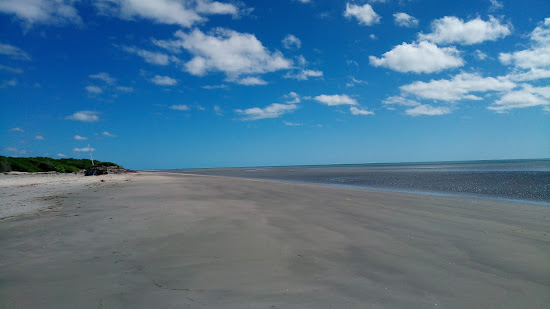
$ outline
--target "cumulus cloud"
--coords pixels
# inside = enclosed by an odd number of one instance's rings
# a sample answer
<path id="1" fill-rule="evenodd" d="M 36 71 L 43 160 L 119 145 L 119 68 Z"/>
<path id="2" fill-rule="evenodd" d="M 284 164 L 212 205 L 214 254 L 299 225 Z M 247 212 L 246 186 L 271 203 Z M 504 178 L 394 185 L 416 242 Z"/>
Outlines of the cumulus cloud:
<path id="1" fill-rule="evenodd" d="M 29 26 L 35 23 L 50 24 L 75 23 L 81 23 L 81 19 L 74 5 L 75 0 L 2 0 L 0 3 L 0 12 L 7 14 L 16 16 L 20 20 L 28 24 Z"/>
<path id="2" fill-rule="evenodd" d="M 236 82 L 242 85 L 252 86 L 259 85 L 267 85 L 268 83 L 262 79 L 257 77 L 247 77 L 240 79 Z"/>
<path id="3" fill-rule="evenodd" d="M 103 134 L 102 135 L 109 137 L 110 137 L 114 138 L 118 136 L 107 131 L 105 131 L 101 133 Z"/>
<path id="4" fill-rule="evenodd" d="M 542 23 L 533 30 L 530 35 L 531 47 L 527 49 L 518 51 L 511 53 L 499 53 L 499 60 L 504 64 L 509 65 L 513 65 L 517 67 L 527 69 L 546 68 L 550 68 L 550 17 L 545 19 Z"/>
<path id="5" fill-rule="evenodd" d="M 428 82 L 417 81 L 407 85 L 401 86 L 400 89 L 406 93 L 413 94 L 423 99 L 429 99 L 445 101 L 457 101 L 466 99 L 475 100 L 482 99 L 472 93 L 480 93 L 492 91 L 508 91 L 516 87 L 515 83 L 503 77 L 496 78 L 492 77 L 483 77 L 478 74 L 468 73 L 461 73 L 449 79 L 432 80 Z"/>
<path id="6" fill-rule="evenodd" d="M 150 81 L 157 85 L 164 86 L 173 86 L 177 84 L 177 80 L 172 78 L 168 76 L 164 76 L 156 75 L 154 77 L 150 79 Z"/>
<path id="7" fill-rule="evenodd" d="M 406 13 L 402 12 L 398 12 L 393 14 L 395 24 L 402 27 L 408 27 L 410 28 L 417 27 L 419 22 L 416 18 Z"/>
<path id="8" fill-rule="evenodd" d="M 221 107 L 217 105 L 214 105 L 213 108 L 214 112 L 217 116 L 221 116 L 223 115 L 223 111 Z"/>
<path id="9" fill-rule="evenodd" d="M 441 48 L 434 44 L 426 41 L 420 41 L 422 42 L 409 44 L 405 42 L 396 46 L 391 50 L 383 54 L 381 58 L 373 56 L 369 56 L 370 64 L 374 66 L 383 66 L 399 72 L 430 73 L 441 71 L 445 69 L 461 67 L 464 63 L 458 51 L 455 47 L 447 47 Z"/>
<path id="10" fill-rule="evenodd" d="M 65 117 L 65 119 L 69 120 L 85 122 L 95 122 L 99 121 L 99 117 L 98 114 L 100 113 L 93 111 L 88 111 L 84 110 L 86 111 L 80 111 L 73 114 L 69 116 Z"/>
<path id="11" fill-rule="evenodd" d="M 82 148 L 74 148 L 73 151 L 76 152 L 93 152 L 96 150 L 93 148 L 89 147 L 86 147 Z"/>
<path id="12" fill-rule="evenodd" d="M 8 56 L 13 59 L 20 60 L 30 61 L 32 59 L 30 55 L 29 54 L 18 47 L 8 44 L 0 43 L 0 55 L 3 55 Z M 1 1 L 0 4 L 2 3 Z"/>
<path id="13" fill-rule="evenodd" d="M 189 106 L 181 104 L 182 105 L 171 105 L 169 108 L 173 110 L 184 111 L 188 111 L 190 110 Z"/>
<path id="14" fill-rule="evenodd" d="M 528 85 L 524 85 L 523 89 L 509 92 L 504 95 L 488 107 L 488 109 L 495 111 L 499 113 L 503 113 L 513 109 L 539 106 L 550 107 L 550 87 L 535 87 Z"/>
<path id="15" fill-rule="evenodd" d="M 414 116 L 414 117 L 422 115 L 433 116 L 442 115 L 451 113 L 451 112 L 450 108 L 446 107 L 436 107 L 429 105 L 425 104 L 427 105 L 420 105 L 416 107 L 406 110 L 405 113 L 410 116 Z"/>
<path id="16" fill-rule="evenodd" d="M 287 49 L 297 48 L 297 49 L 301 48 L 301 40 L 299 39 L 295 36 L 291 34 L 288 34 L 282 41 L 283 46 Z"/>
<path id="17" fill-rule="evenodd" d="M 356 105 L 358 104 L 356 100 L 352 98 L 347 95 L 326 95 L 322 94 L 324 95 L 319 95 L 313 98 L 314 100 L 318 101 L 318 102 L 329 106 L 350 105 Z"/>
<path id="18" fill-rule="evenodd" d="M 351 106 L 350 109 L 350 113 L 351 111 L 352 115 L 374 115 L 374 112 L 370 111 L 366 109 L 357 107 L 355 106 Z"/>
<path id="19" fill-rule="evenodd" d="M 74 138 L 76 140 L 87 140 L 88 138 L 83 136 L 77 135 L 75 135 Z"/>
<path id="20" fill-rule="evenodd" d="M 419 39 L 441 44 L 454 44 L 471 45 L 481 43 L 485 41 L 495 41 L 508 35 L 511 33 L 510 26 L 500 23 L 500 21 L 492 16 L 490 16 L 488 22 L 478 18 L 465 22 L 463 20 L 453 16 L 447 16 L 433 21 L 431 27 L 433 32 L 428 34 L 419 33 Z"/>
<path id="21" fill-rule="evenodd" d="M 318 70 L 315 70 L 303 69 L 296 73 L 292 73 L 290 72 L 288 73 L 283 77 L 288 78 L 300 80 L 307 80 L 311 77 L 315 77 L 320 78 L 318 77 L 323 77 L 323 72 Z"/>
<path id="22" fill-rule="evenodd" d="M 86 91 L 91 94 L 101 94 L 103 91 L 101 87 L 95 86 L 94 85 L 90 85 L 85 87 Z"/>
<path id="23" fill-rule="evenodd" d="M 6 151 L 15 153 L 20 154 L 27 154 L 27 151 L 23 149 L 20 149 L 16 147 L 5 147 L 4 150 Z"/>
<path id="24" fill-rule="evenodd" d="M 201 15 L 207 15 L 220 14 L 237 16 L 240 13 L 238 7 L 232 4 L 206 0 L 185 0 L 181 1 L 167 0 L 158 0 L 154 1 L 146 0 L 100 0 L 95 3 L 96 8 L 103 14 L 114 16 L 129 20 L 137 18 L 141 18 L 151 20 L 157 23 L 166 24 L 173 24 L 185 27 L 190 27 L 207 19 Z"/>
<path id="25" fill-rule="evenodd" d="M 177 49 L 184 49 L 193 55 L 192 59 L 184 64 L 184 69 L 192 75 L 201 76 L 205 75 L 210 72 L 222 72 L 226 74 L 230 80 L 236 81 L 240 75 L 253 74 L 259 74 L 291 68 L 292 61 L 286 59 L 280 51 L 269 52 L 253 34 L 241 33 L 231 30 L 222 28 L 218 28 L 208 34 L 196 29 L 188 33 L 178 31 L 175 33 L 176 39 L 169 41 L 161 41 L 163 46 L 172 50 Z"/>
<path id="26" fill-rule="evenodd" d="M 67 157 L 68 156 L 62 153 L 57 153 L 57 156 L 61 158 Z"/>
<path id="27" fill-rule="evenodd" d="M 362 84 L 366 85 L 369 83 L 366 81 L 361 80 L 354 78 L 356 77 L 352 77 L 350 82 L 346 83 L 346 87 L 354 87 L 354 86 Z"/>
<path id="28" fill-rule="evenodd" d="M 45 138 L 44 137 L 40 135 L 36 135 L 35 138 L 37 140 L 45 140 Z"/>
<path id="29" fill-rule="evenodd" d="M 243 110 L 237 108 L 235 111 L 240 114 L 244 116 L 243 120 L 256 120 L 270 118 L 277 118 L 287 113 L 289 113 L 297 109 L 297 105 L 293 104 L 284 104 L 274 103 L 264 108 L 255 107 Z"/>
<path id="30" fill-rule="evenodd" d="M 381 18 L 373 9 L 371 5 L 365 4 L 361 6 L 353 4 L 346 3 L 346 9 L 344 13 L 344 17 L 351 18 L 353 17 L 357 19 L 360 24 L 368 26 L 375 24 L 379 22 Z"/>
<path id="31" fill-rule="evenodd" d="M 14 127 L 16 128 L 12 128 L 8 131 L 15 132 L 21 132 L 21 133 L 25 132 L 24 129 L 23 129 L 19 127 Z"/>

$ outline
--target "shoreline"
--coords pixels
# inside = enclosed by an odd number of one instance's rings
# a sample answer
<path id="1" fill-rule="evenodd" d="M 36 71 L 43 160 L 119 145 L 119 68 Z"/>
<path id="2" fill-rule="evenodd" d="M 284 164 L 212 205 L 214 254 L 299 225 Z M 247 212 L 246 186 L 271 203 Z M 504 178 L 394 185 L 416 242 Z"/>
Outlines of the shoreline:
<path id="1" fill-rule="evenodd" d="M 160 170 L 153 171 L 140 171 L 143 173 L 162 173 L 178 175 L 214 177 L 244 179 L 246 180 L 257 181 L 276 182 L 292 184 L 298 184 L 318 186 L 324 186 L 368 191 L 409 194 L 420 196 L 446 197 L 451 198 L 466 199 L 483 200 L 521 204 L 526 204 L 543 207 L 550 207 L 550 201 L 533 200 L 523 199 L 517 199 L 487 195 L 479 195 L 467 193 L 457 193 L 415 190 L 410 190 L 395 188 L 388 188 L 368 186 L 331 183 L 311 182 L 295 180 L 281 179 L 257 178 L 252 178 L 237 176 L 213 175 L 197 174 L 181 172 L 164 172 Z"/>
<path id="2" fill-rule="evenodd" d="M 457 308 L 480 307 L 518 308 L 544 308 L 550 306 L 550 285 L 546 280 L 550 275 L 550 247 L 549 208 L 498 201 L 429 196 L 272 181 L 212 176 L 144 172 L 133 176 L 131 181 L 79 191 L 60 199 L 61 207 L 55 212 L 41 212 L 0 222 L 0 265 L 4 278 L 0 283 L 0 303 L 7 307 L 102 307 L 270 308 Z"/>

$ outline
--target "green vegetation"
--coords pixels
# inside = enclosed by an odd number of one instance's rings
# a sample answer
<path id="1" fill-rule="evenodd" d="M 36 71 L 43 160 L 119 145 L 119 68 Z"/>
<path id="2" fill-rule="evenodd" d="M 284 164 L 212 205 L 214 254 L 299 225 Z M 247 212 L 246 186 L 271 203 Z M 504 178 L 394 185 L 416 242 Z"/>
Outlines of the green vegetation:
<path id="1" fill-rule="evenodd" d="M 56 159 L 45 157 L 35 157 L 31 158 L 15 157 L 8 157 L 0 156 L 0 172 L 18 171 L 23 172 L 47 172 L 54 171 L 64 173 L 70 173 L 75 172 L 92 167 L 92 162 L 88 159 L 74 159 L 70 158 L 64 159 Z M 119 168 L 123 168 L 115 163 L 107 162 L 103 162 L 94 160 L 95 166 L 111 166 Z"/>

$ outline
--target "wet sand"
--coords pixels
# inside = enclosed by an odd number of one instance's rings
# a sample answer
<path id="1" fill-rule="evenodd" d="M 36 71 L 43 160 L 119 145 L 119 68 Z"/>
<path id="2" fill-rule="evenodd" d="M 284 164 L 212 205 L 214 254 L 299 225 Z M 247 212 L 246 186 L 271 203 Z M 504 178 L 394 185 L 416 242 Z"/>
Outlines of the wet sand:
<path id="1" fill-rule="evenodd" d="M 439 197 L 257 180 L 161 173 L 143 173 L 115 186 L 103 186 L 59 196 L 57 209 L 0 220 L 0 307 L 5 308 L 413 308 L 549 308 L 550 302 L 550 208 L 491 200 Z"/>

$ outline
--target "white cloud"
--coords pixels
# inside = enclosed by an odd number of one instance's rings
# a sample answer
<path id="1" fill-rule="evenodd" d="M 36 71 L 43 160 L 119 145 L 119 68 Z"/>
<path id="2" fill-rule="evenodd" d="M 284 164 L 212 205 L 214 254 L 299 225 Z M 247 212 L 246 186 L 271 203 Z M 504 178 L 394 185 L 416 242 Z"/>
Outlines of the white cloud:
<path id="1" fill-rule="evenodd" d="M 379 22 L 381 18 L 372 8 L 370 4 L 365 4 L 362 6 L 356 5 L 354 4 L 346 3 L 346 9 L 343 15 L 348 18 L 355 17 L 359 22 L 361 24 L 368 26 L 375 24 Z"/>
<path id="2" fill-rule="evenodd" d="M 287 49 L 297 48 L 297 49 L 301 48 L 301 41 L 295 36 L 291 34 L 288 34 L 282 41 L 283 46 Z"/>
<path id="3" fill-rule="evenodd" d="M 413 94 L 423 99 L 431 99 L 445 101 L 457 101 L 466 99 L 475 100 L 480 100 L 480 98 L 471 93 L 495 91 L 508 91 L 516 87 L 515 83 L 505 78 L 500 77 L 496 78 L 490 77 L 483 77 L 478 74 L 466 73 L 460 73 L 449 80 L 445 79 L 437 80 L 432 80 L 428 82 L 417 81 L 413 83 L 399 87 L 401 90 L 407 93 Z"/>
<path id="4" fill-rule="evenodd" d="M 383 66 L 399 72 L 430 73 L 441 71 L 445 69 L 461 67 L 464 63 L 458 51 L 455 47 L 447 47 L 441 48 L 431 42 L 421 41 L 423 42 L 409 44 L 405 42 L 396 46 L 391 50 L 383 54 L 381 58 L 373 56 L 369 56 L 370 64 L 374 66 Z"/>
<path id="5" fill-rule="evenodd" d="M 57 153 L 57 156 L 63 158 L 68 156 L 62 153 Z"/>
<path id="6" fill-rule="evenodd" d="M 110 85 L 114 84 L 116 81 L 116 79 L 110 76 L 111 75 L 105 72 L 100 72 L 102 73 L 93 74 L 88 76 L 92 79 L 95 79 L 100 80 Z"/>
<path id="7" fill-rule="evenodd" d="M 12 73 L 18 74 L 22 74 L 23 72 L 23 70 L 19 68 L 17 68 L 6 66 L 0 64 L 0 70 L 3 70 Z"/>
<path id="8" fill-rule="evenodd" d="M 488 107 L 488 109 L 501 113 L 506 112 L 512 109 L 540 106 L 546 107 L 550 106 L 550 87 L 533 87 L 529 85 L 524 85 L 523 89 L 507 93 Z"/>
<path id="9" fill-rule="evenodd" d="M 304 125 L 301 123 L 293 122 L 283 121 L 283 124 L 286 126 L 290 126 L 295 127 Z"/>
<path id="10" fill-rule="evenodd" d="M 410 28 L 417 27 L 419 22 L 416 18 L 406 13 L 402 12 L 398 12 L 393 14 L 395 24 L 402 27 L 408 27 Z"/>
<path id="11" fill-rule="evenodd" d="M 377 39 L 377 36 L 374 34 L 370 34 L 369 37 L 370 39 L 375 40 Z"/>
<path id="12" fill-rule="evenodd" d="M 305 4 L 310 3 L 311 3 L 311 0 L 294 0 Z"/>
<path id="13" fill-rule="evenodd" d="M 93 152 L 96 150 L 93 148 L 89 147 L 86 147 L 82 148 L 74 148 L 73 151 L 76 152 Z"/>
<path id="14" fill-rule="evenodd" d="M 499 54 L 499 60 L 504 64 L 509 65 L 513 65 L 517 67 L 529 69 L 540 68 L 550 68 L 550 17 L 545 19 L 542 23 L 533 30 L 530 35 L 531 43 L 531 48 L 511 53 L 503 53 Z"/>
<path id="15" fill-rule="evenodd" d="M 131 87 L 121 86 L 117 86 L 115 89 L 118 91 L 126 93 L 130 93 L 134 91 L 135 90 Z"/>
<path id="16" fill-rule="evenodd" d="M 256 120 L 270 118 L 277 118 L 285 114 L 293 111 L 297 109 L 297 105 L 293 104 L 284 104 L 274 103 L 264 108 L 255 107 L 243 110 L 240 109 L 234 110 L 238 113 L 244 116 L 243 120 Z"/>
<path id="17" fill-rule="evenodd" d="M 105 131 L 101 133 L 103 134 L 102 135 L 109 137 L 110 137 L 114 138 L 118 136 L 107 131 Z"/>
<path id="18" fill-rule="evenodd" d="M 117 16 L 124 19 L 142 18 L 151 20 L 157 23 L 168 24 L 175 24 L 184 27 L 190 27 L 207 19 L 200 15 L 224 14 L 236 16 L 239 14 L 239 10 L 235 5 L 216 1 L 202 0 L 157 0 L 153 1 L 147 0 L 101 0 L 94 3 L 102 14 Z"/>
<path id="19" fill-rule="evenodd" d="M 185 33 L 181 31 L 177 31 L 175 35 L 177 39 L 170 41 L 162 41 L 162 44 L 172 50 L 178 48 L 183 48 L 192 54 L 193 58 L 184 65 L 185 70 L 193 75 L 202 76 L 210 72 L 214 72 L 218 71 L 226 74 L 230 80 L 237 80 L 240 75 L 251 74 L 260 74 L 290 68 L 293 62 L 287 59 L 280 51 L 269 52 L 253 34 L 241 33 L 231 30 L 222 28 L 218 28 L 209 34 L 206 34 L 201 31 L 196 29 L 189 33 Z"/>
<path id="20" fill-rule="evenodd" d="M 354 78 L 356 77 L 352 77 L 351 81 L 347 83 L 346 82 L 346 87 L 353 87 L 359 84 L 363 84 L 366 85 L 369 83 L 366 81 L 361 80 Z"/>
<path id="21" fill-rule="evenodd" d="M 490 0 L 491 5 L 489 9 L 489 10 L 494 11 L 500 9 L 504 8 L 503 7 L 503 4 L 497 0 Z"/>
<path id="22" fill-rule="evenodd" d="M 15 87 L 18 83 L 17 79 L 13 79 L 4 81 L 0 84 L 0 88 L 13 87 Z"/>
<path id="23" fill-rule="evenodd" d="M 366 110 L 366 109 L 355 107 L 357 106 L 351 106 L 350 108 L 350 112 L 354 115 L 374 115 L 374 112 Z"/>
<path id="24" fill-rule="evenodd" d="M 30 55 L 29 54 L 18 47 L 8 44 L 6 44 L 0 43 L 0 55 L 5 55 L 17 60 L 22 60 L 29 61 L 32 59 Z M 0 4 L 2 3 L 1 1 Z"/>
<path id="25" fill-rule="evenodd" d="M 419 40 L 427 40 L 435 43 L 446 44 L 451 44 L 456 43 L 464 45 L 471 45 L 484 42 L 485 41 L 495 41 L 508 35 L 511 33 L 509 26 L 501 24 L 500 21 L 492 16 L 489 17 L 489 21 L 484 21 L 478 18 L 465 22 L 463 20 L 453 16 L 447 16 L 440 19 L 433 21 L 431 27 L 433 32 L 428 34 L 419 33 Z"/>
<path id="26" fill-rule="evenodd" d="M 394 105 L 402 106 L 413 107 L 421 105 L 419 102 L 399 96 L 391 96 L 393 97 L 389 97 L 382 102 L 385 105 L 391 106 Z"/>
<path id="27" fill-rule="evenodd" d="M 356 100 L 352 98 L 347 95 L 320 95 L 313 98 L 313 99 L 323 104 L 325 104 L 329 106 L 350 105 L 356 105 L 358 104 Z"/>
<path id="28" fill-rule="evenodd" d="M 181 104 L 183 105 L 171 105 L 169 108 L 173 110 L 184 111 L 188 111 L 190 110 L 189 106 L 185 105 Z"/>
<path id="29" fill-rule="evenodd" d="M 15 132 L 25 132 L 24 129 L 17 127 L 13 128 L 12 128 L 8 131 Z"/>
<path id="30" fill-rule="evenodd" d="M 198 13 L 214 15 L 230 15 L 237 16 L 239 13 L 239 9 L 235 5 L 228 3 L 224 3 L 216 1 L 202 0 L 197 0 L 195 9 Z"/>
<path id="31" fill-rule="evenodd" d="M 542 79 L 550 78 L 550 69 L 540 69 L 534 68 L 524 72 L 516 71 L 515 71 L 505 76 L 509 79 L 513 81 L 519 82 L 524 81 L 532 81 Z"/>
<path id="32" fill-rule="evenodd" d="M 478 49 L 479 50 L 475 50 L 474 55 L 475 53 L 476 58 L 480 60 L 486 60 L 488 57 L 488 55 L 480 50 Z"/>
<path id="33" fill-rule="evenodd" d="M 214 105 L 213 109 L 215 114 L 219 116 L 222 116 L 223 114 L 223 112 L 220 106 L 216 105 Z"/>
<path id="34" fill-rule="evenodd" d="M 323 77 L 323 72 L 318 70 L 312 70 L 304 69 L 296 73 L 292 73 L 290 72 L 288 73 L 283 77 L 288 78 L 300 80 L 308 80 L 310 76 L 311 77 Z"/>
<path id="35" fill-rule="evenodd" d="M 141 57 L 148 63 L 158 65 L 167 65 L 173 62 L 177 63 L 180 61 L 177 57 L 157 52 L 152 52 L 147 50 L 141 49 L 131 46 L 120 46 L 123 50 L 129 53 L 135 54 Z"/>
<path id="36" fill-rule="evenodd" d="M 27 151 L 22 149 L 20 149 L 16 147 L 5 147 L 4 150 L 6 151 L 15 153 L 20 154 L 27 154 Z"/>
<path id="37" fill-rule="evenodd" d="M 289 104 L 293 104 L 302 102 L 301 101 L 300 96 L 295 92 L 290 92 L 289 94 L 285 95 L 284 94 L 284 98 L 290 99 L 291 100 L 286 102 Z"/>
<path id="38" fill-rule="evenodd" d="M 219 84 L 221 85 L 205 85 L 201 87 L 204 89 L 210 90 L 217 89 L 228 89 L 228 86 L 224 84 Z"/>
<path id="39" fill-rule="evenodd" d="M 102 88 L 98 87 L 99 86 L 90 85 L 85 87 L 86 91 L 90 93 L 91 94 L 101 94 L 103 92 Z"/>
<path id="40" fill-rule="evenodd" d="M 0 3 L 0 12 L 13 15 L 30 25 L 34 23 L 56 24 L 69 23 L 81 23 L 81 19 L 75 7 L 73 6 L 74 0 L 2 0 Z"/>
<path id="41" fill-rule="evenodd" d="M 93 111 L 80 111 L 66 117 L 65 119 L 70 120 L 86 122 L 95 122 L 99 121 L 99 117 L 98 114 L 100 113 Z"/>
<path id="42" fill-rule="evenodd" d="M 242 85 L 252 86 L 257 85 L 267 85 L 268 83 L 262 79 L 257 77 L 248 77 L 240 79 L 236 82 Z"/>
<path id="43" fill-rule="evenodd" d="M 442 115 L 451 113 L 451 110 L 447 107 L 436 107 L 429 105 L 419 105 L 419 106 L 406 110 L 405 113 L 410 116 L 414 116 L 414 117 L 422 115 L 433 116 Z"/>
<path id="44" fill-rule="evenodd" d="M 45 140 L 45 138 L 43 136 L 39 135 L 35 136 L 35 139 L 38 140 Z"/>
<path id="45" fill-rule="evenodd" d="M 156 75 L 154 77 L 150 79 L 150 81 L 157 85 L 164 86 L 172 86 L 177 84 L 177 80 L 172 78 L 168 76 L 164 76 Z"/>
<path id="46" fill-rule="evenodd" d="M 76 140 L 87 140 L 88 138 L 83 136 L 77 135 L 75 135 L 74 138 Z"/>

